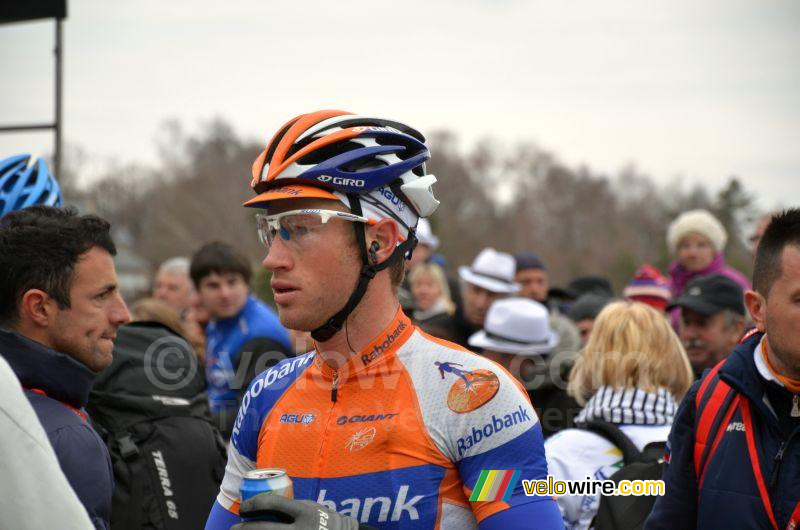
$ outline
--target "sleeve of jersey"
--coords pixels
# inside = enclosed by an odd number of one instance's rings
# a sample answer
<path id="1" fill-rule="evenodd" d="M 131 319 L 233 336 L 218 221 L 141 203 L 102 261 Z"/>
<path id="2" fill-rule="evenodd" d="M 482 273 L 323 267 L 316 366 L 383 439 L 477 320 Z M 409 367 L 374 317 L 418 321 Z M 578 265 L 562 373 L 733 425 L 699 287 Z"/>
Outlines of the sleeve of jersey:
<path id="1" fill-rule="evenodd" d="M 243 397 L 232 432 L 225 473 L 216 502 L 209 517 L 206 529 L 216 530 L 230 527 L 225 525 L 228 518 L 219 512 L 220 508 L 236 517 L 234 522 L 239 522 L 238 514 L 240 491 L 244 475 L 248 471 L 256 468 L 259 431 L 264 420 L 274 405 L 286 390 L 311 362 L 312 354 L 287 359 L 260 374 L 251 383 Z M 213 518 L 216 522 L 214 526 L 210 526 Z"/>
<path id="2" fill-rule="evenodd" d="M 497 371 L 500 382 L 498 394 L 481 407 L 464 416 L 470 419 L 461 426 L 461 435 L 456 441 L 457 466 L 464 486 L 464 492 L 482 529 L 491 528 L 513 528 L 530 523 L 532 517 L 543 517 L 556 522 L 557 526 L 536 526 L 543 528 L 560 528 L 562 524 L 559 509 L 551 497 L 525 496 L 522 479 L 546 479 L 547 470 L 541 426 L 526 393 L 508 373 Z"/>

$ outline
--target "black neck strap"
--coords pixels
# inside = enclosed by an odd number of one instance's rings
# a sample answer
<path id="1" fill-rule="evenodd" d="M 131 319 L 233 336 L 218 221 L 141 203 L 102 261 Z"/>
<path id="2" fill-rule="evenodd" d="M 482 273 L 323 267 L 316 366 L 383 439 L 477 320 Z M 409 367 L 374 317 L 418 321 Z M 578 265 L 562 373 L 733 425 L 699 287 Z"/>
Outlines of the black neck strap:
<path id="1" fill-rule="evenodd" d="M 417 241 L 414 228 L 409 229 L 408 238 L 398 246 L 389 258 L 380 264 L 371 264 L 369 259 L 365 233 L 366 227 L 359 223 L 351 223 L 355 230 L 356 238 L 362 259 L 362 268 L 355 287 L 344 307 L 335 314 L 324 324 L 311 332 L 311 336 L 315 341 L 324 342 L 328 340 L 342 328 L 347 318 L 358 305 L 366 292 L 370 280 L 380 271 L 386 268 L 399 259 L 410 259 L 413 249 L 416 245 Z M 352 214 L 362 216 L 362 211 L 360 201 L 357 195 L 348 194 Z"/>

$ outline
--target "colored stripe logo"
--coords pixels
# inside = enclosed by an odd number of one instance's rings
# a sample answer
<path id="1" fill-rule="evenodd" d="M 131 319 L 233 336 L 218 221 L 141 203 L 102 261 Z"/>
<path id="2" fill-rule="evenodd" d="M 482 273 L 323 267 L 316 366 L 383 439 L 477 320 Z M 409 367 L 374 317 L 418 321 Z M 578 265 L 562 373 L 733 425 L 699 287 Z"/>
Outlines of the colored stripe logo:
<path id="1" fill-rule="evenodd" d="M 520 471 L 510 470 L 483 470 L 473 490 L 469 500 L 472 501 L 510 501 L 514 489 L 520 477 Z"/>

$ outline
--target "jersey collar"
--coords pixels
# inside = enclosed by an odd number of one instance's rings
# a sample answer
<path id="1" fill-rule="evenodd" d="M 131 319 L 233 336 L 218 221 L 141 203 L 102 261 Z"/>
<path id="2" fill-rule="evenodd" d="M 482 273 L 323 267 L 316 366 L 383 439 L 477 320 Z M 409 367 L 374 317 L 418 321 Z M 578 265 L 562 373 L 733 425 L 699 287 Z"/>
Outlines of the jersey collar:
<path id="1" fill-rule="evenodd" d="M 414 327 L 409 318 L 403 312 L 399 307 L 392 322 L 386 327 L 364 348 L 357 354 L 351 355 L 345 367 L 339 369 L 340 376 L 350 374 L 358 373 L 383 363 L 394 356 L 397 350 L 406 342 L 413 332 Z M 318 345 L 315 341 L 314 345 L 316 353 L 314 364 L 320 370 L 325 378 L 329 379 L 333 377 L 334 371 L 321 357 Z"/>

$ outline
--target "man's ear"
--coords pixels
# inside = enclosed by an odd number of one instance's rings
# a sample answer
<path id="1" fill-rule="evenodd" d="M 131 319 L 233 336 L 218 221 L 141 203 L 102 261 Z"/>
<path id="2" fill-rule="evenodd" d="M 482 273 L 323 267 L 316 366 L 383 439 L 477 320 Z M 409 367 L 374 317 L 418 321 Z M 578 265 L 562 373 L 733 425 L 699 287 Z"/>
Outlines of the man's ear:
<path id="1" fill-rule="evenodd" d="M 759 293 L 752 290 L 745 291 L 745 304 L 759 332 L 766 332 L 766 299 Z"/>
<path id="2" fill-rule="evenodd" d="M 30 289 L 24 293 L 18 311 L 20 321 L 30 323 L 38 327 L 46 327 L 51 323 L 57 307 L 56 301 L 45 292 L 39 289 Z"/>
<path id="3" fill-rule="evenodd" d="M 375 249 L 375 254 L 378 263 L 383 263 L 391 256 L 397 246 L 400 242 L 400 235 L 398 226 L 395 221 L 388 219 L 382 219 L 370 228 L 367 240 L 367 249 L 371 247 Z M 374 241 L 378 244 L 377 249 L 373 245 Z"/>

